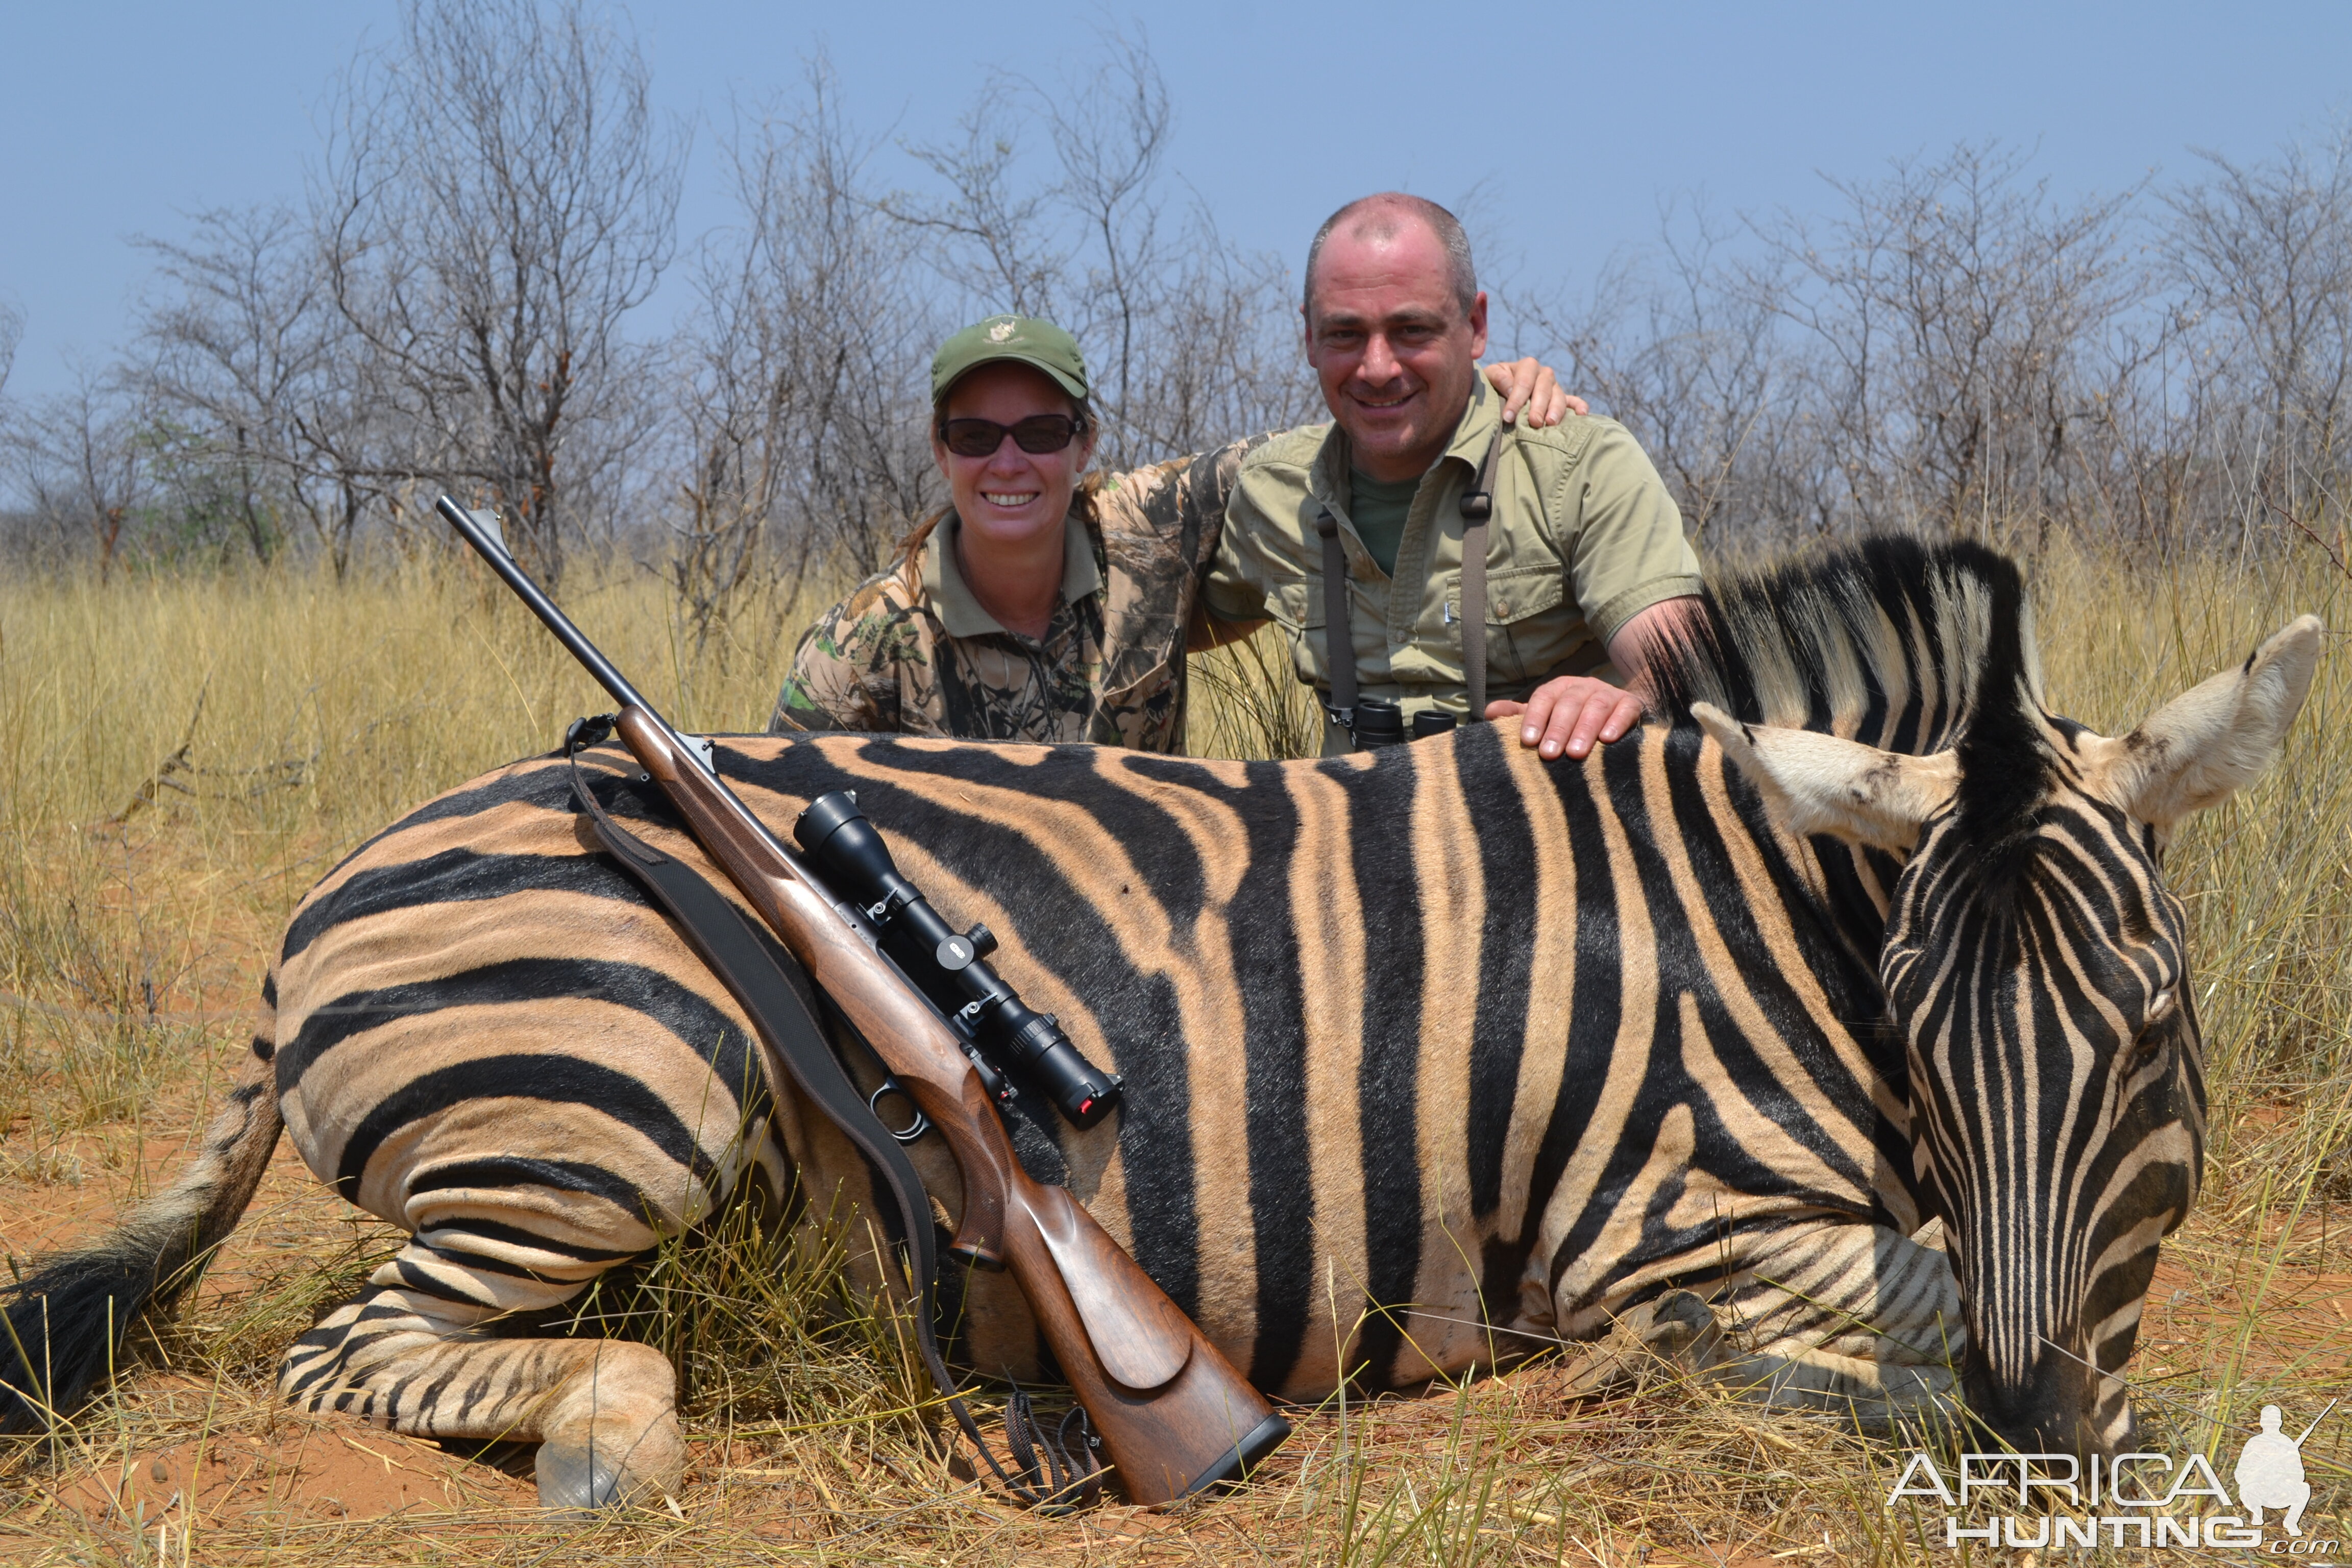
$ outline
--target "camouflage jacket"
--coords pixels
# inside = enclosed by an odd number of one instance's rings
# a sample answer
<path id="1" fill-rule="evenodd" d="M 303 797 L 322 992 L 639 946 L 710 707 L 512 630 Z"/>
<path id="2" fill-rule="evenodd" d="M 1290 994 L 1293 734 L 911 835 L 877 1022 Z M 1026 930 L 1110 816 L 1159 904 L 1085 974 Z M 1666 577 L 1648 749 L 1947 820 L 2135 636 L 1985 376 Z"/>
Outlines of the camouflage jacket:
<path id="1" fill-rule="evenodd" d="M 843 730 L 1046 742 L 1089 742 L 1164 752 L 1181 752 L 1186 734 L 1185 637 L 1203 570 L 1216 550 L 1228 491 L 1246 445 L 1237 443 L 1216 452 L 1087 480 L 1066 521 L 1065 580 L 1044 637 L 1034 639 L 1010 632 L 979 605 L 955 567 L 950 513 L 921 547 L 919 573 L 905 565 L 877 574 L 823 616 L 802 637 L 770 723 L 771 731 Z"/>

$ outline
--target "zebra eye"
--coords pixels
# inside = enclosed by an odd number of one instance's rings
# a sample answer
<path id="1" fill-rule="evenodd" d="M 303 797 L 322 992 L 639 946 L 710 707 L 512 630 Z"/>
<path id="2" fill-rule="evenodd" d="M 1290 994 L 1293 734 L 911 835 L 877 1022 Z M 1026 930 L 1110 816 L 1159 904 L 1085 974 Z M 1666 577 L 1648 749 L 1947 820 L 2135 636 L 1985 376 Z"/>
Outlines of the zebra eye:
<path id="1" fill-rule="evenodd" d="M 2158 992 L 2150 999 L 2141 1025 L 2130 1045 L 2126 1060 L 2135 1066 L 2149 1058 L 2167 1037 L 2162 1026 L 2172 1015 L 2178 1004 L 2177 988 L 2168 986 Z"/>

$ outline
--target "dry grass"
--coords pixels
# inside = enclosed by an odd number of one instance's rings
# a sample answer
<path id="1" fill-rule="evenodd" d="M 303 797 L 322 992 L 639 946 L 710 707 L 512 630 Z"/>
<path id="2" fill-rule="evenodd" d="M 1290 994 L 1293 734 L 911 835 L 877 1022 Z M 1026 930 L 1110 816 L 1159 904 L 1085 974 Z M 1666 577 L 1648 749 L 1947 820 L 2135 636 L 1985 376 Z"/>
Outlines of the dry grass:
<path id="1" fill-rule="evenodd" d="M 469 1455 L 278 1410 L 267 1388 L 275 1355 L 317 1309 L 348 1294 L 392 1240 L 324 1192 L 282 1151 L 254 1209 L 193 1302 L 134 1347 L 135 1366 L 55 1449 L 25 1444 L 0 1455 L 0 1558 L 55 1563 L 582 1561 L 1267 1562 L 1330 1563 L 1945 1560 L 1881 1510 L 1898 1450 L 1682 1386 L 1606 1405 L 1568 1404 L 1550 1364 L 1404 1400 L 1312 1411 L 1255 1489 L 1171 1519 L 1111 1507 L 1077 1521 L 1032 1519 L 983 1496 L 920 1436 L 925 1385 L 892 1326 L 844 1310 L 837 1282 L 844 1229 L 789 1235 L 746 1208 L 698 1247 L 668 1247 L 583 1308 L 591 1323 L 663 1344 L 684 1367 L 695 1464 L 677 1508 L 580 1524 L 536 1516 L 512 1454 Z M 550 745 L 598 696 L 520 610 L 475 578 L 418 572 L 340 587 L 291 574 L 252 582 L 9 583 L 0 594 L 0 1247 L 17 1256 L 85 1230 L 168 1170 L 236 1057 L 263 955 L 299 892 L 355 842 L 421 798 L 517 753 Z M 2214 1101 L 2208 1188 L 2197 1216 L 2166 1251 L 2137 1369 L 2154 1447 L 2199 1446 L 2229 1457 L 2265 1396 L 2298 1425 L 2352 1385 L 2352 1269 L 2339 1255 L 2352 1218 L 2352 977 L 2346 967 L 2352 832 L 2352 662 L 2327 659 L 2277 775 L 2184 832 L 2171 870 L 2192 911 Z M 2056 707 L 2114 731 L 2308 608 L 2336 623 L 2348 583 L 2315 552 L 2243 566 L 2209 560 L 2158 566 L 2065 550 L 2036 568 L 2045 663 Z M 566 592 L 582 622 L 686 726 L 758 729 L 803 606 L 782 606 L 695 655 L 656 581 L 630 575 Z M 1195 744 L 1230 755 L 1312 745 L 1313 712 L 1274 646 L 1223 652 L 1196 686 Z M 2352 1424 L 2329 1418 L 2305 1450 L 2320 1490 L 2305 1529 L 2337 1535 Z"/>

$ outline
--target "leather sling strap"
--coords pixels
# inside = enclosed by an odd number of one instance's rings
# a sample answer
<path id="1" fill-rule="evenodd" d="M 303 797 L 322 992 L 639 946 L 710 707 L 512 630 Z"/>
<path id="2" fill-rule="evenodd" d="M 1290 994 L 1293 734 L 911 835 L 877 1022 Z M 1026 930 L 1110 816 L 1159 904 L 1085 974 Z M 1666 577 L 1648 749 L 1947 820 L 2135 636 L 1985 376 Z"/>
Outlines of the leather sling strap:
<path id="1" fill-rule="evenodd" d="M 1001 1468 L 958 1393 L 937 1343 L 934 1318 L 936 1249 L 929 1197 L 919 1174 L 831 1050 L 817 1022 L 809 978 L 789 952 L 717 890 L 698 870 L 645 843 L 616 823 L 580 771 L 579 752 L 610 733 L 601 720 L 581 720 L 565 738 L 574 792 L 606 851 L 646 889 L 752 1020 L 768 1080 L 780 1087 L 779 1069 L 831 1120 L 866 1159 L 897 1212 L 883 1216 L 906 1258 L 915 1294 L 913 1328 L 925 1365 L 959 1426 L 1007 1489 L 1029 1504 L 1055 1510 L 1091 1505 L 1099 1489 L 1099 1464 L 1081 1411 L 1075 1440 L 1068 1416 L 1053 1437 L 1036 1426 L 1026 1396 L 1016 1390 L 1006 1412 L 1007 1433 L 1019 1479 Z"/>
<path id="2" fill-rule="evenodd" d="M 1499 426 L 1483 458 L 1475 486 L 1461 496 L 1458 507 L 1465 521 L 1459 600 L 1469 721 L 1483 721 L 1486 705 L 1486 553 L 1495 472 L 1505 437 L 1514 426 Z M 1348 601 L 1348 570 L 1335 517 L 1328 506 L 1319 508 L 1315 526 L 1321 541 L 1322 572 L 1330 697 L 1324 708 L 1332 721 L 1352 734 L 1359 689 Z"/>

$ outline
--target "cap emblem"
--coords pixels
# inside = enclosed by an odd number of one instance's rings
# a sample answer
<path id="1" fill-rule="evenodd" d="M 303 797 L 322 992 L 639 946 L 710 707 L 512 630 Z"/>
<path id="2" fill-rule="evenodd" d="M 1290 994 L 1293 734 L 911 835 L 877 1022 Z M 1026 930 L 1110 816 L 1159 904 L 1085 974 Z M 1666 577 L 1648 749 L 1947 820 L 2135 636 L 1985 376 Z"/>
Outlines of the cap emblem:
<path id="1" fill-rule="evenodd" d="M 1011 318 L 998 321 L 989 329 L 988 335 L 992 342 L 1003 343 L 1013 336 L 1016 330 L 1016 324 Z"/>

